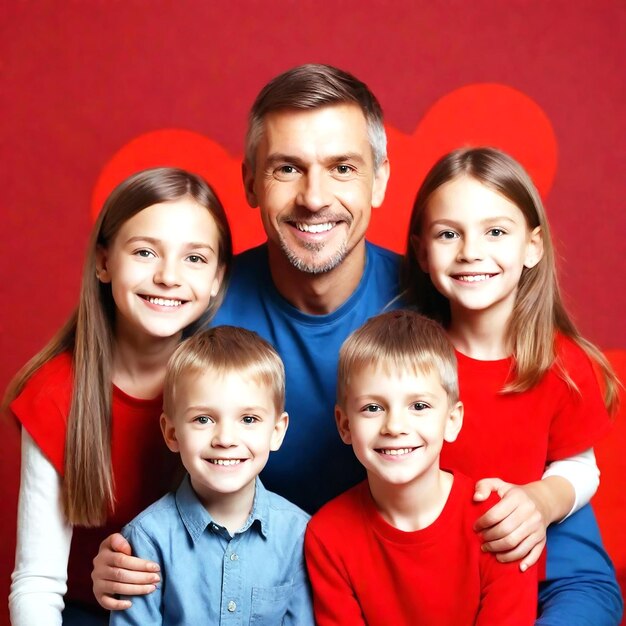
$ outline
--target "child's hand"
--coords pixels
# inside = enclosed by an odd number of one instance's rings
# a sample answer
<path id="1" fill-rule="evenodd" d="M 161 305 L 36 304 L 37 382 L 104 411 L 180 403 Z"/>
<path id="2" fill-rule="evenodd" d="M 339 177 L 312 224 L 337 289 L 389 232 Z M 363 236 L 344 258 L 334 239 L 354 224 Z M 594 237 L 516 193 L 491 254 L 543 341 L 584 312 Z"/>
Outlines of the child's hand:
<path id="1" fill-rule="evenodd" d="M 145 595 L 155 590 L 155 584 L 160 581 L 159 566 L 155 563 L 132 556 L 131 546 L 122 535 L 116 533 L 108 537 L 101 543 L 98 555 L 93 560 L 94 568 L 92 572 L 93 588 L 94 595 L 101 606 L 108 610 L 120 610 L 129 608 L 132 603 L 127 600 L 119 600 L 115 598 L 115 594 L 130 595 Z"/>
<path id="2" fill-rule="evenodd" d="M 484 541 L 482 550 L 496 553 L 496 558 L 503 563 L 521 560 L 520 569 L 524 571 L 537 562 L 546 542 L 546 530 L 550 520 L 543 506 L 543 500 L 540 492 L 543 487 L 540 481 L 526 485 L 514 485 L 495 478 L 487 478 L 477 482 L 474 497 L 474 501 L 485 501 L 494 490 L 502 498 L 474 524 L 474 529 L 481 534 Z"/>

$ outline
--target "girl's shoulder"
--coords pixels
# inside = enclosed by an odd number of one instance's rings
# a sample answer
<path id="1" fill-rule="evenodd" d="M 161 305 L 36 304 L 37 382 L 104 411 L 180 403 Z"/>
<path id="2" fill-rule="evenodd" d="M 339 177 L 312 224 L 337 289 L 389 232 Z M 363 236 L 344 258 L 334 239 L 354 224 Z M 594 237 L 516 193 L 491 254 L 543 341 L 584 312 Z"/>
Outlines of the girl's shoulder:
<path id="1" fill-rule="evenodd" d="M 57 398 L 67 396 L 68 400 L 72 389 L 72 354 L 69 352 L 61 352 L 40 367 L 26 382 L 22 390 L 12 404 L 21 398 L 22 400 L 39 398 Z"/>
<path id="2" fill-rule="evenodd" d="M 58 471 L 62 471 L 66 424 L 70 406 L 72 386 L 72 353 L 63 352 L 44 364 L 33 374 L 19 394 L 10 404 L 10 410 L 20 423 L 28 432 L 34 441 Z"/>
<path id="3" fill-rule="evenodd" d="M 555 360 L 553 367 L 558 375 L 559 371 L 563 371 L 567 377 L 572 379 L 576 383 L 581 376 L 584 379 L 591 377 L 597 381 L 600 374 L 598 367 L 584 349 L 571 338 L 559 332 L 555 333 Z"/>

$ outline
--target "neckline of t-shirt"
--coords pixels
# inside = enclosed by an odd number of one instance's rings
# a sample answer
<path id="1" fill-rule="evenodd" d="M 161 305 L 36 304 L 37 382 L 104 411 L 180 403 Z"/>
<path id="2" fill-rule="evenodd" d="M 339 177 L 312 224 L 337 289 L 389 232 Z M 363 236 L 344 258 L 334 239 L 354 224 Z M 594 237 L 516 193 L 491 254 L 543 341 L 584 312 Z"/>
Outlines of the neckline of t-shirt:
<path id="1" fill-rule="evenodd" d="M 367 481 L 364 481 L 362 495 L 368 516 L 375 531 L 384 538 L 395 543 L 412 544 L 425 544 L 440 541 L 441 535 L 449 533 L 448 519 L 453 515 L 462 492 L 459 481 L 459 477 L 452 470 L 445 470 L 453 475 L 453 481 L 450 492 L 442 510 L 438 517 L 427 527 L 413 531 L 404 531 L 395 527 L 385 520 L 374 504 Z"/>
<path id="2" fill-rule="evenodd" d="M 366 240 L 365 255 L 365 263 L 362 276 L 357 286 L 347 300 L 331 313 L 320 315 L 309 314 L 301 311 L 288 302 L 279 292 L 271 279 L 271 275 L 269 267 L 269 262 L 268 260 L 266 266 L 269 288 L 268 292 L 273 302 L 284 314 L 298 322 L 306 325 L 315 326 L 320 326 L 331 324 L 352 312 L 357 305 L 368 283 L 372 270 L 371 256 L 372 252 L 372 244 Z"/>
<path id="3" fill-rule="evenodd" d="M 130 395 L 114 384 L 113 385 L 113 397 L 127 405 L 130 405 L 138 407 L 156 407 L 160 409 L 162 407 L 163 397 L 162 392 L 152 398 L 139 398 Z"/>
<path id="4" fill-rule="evenodd" d="M 455 347 L 454 349 L 457 360 L 461 361 L 464 360 L 470 363 L 479 365 L 485 367 L 497 367 L 506 365 L 508 368 L 513 360 L 512 356 L 505 357 L 500 359 L 478 359 L 470 356 L 462 352 L 462 351 Z"/>

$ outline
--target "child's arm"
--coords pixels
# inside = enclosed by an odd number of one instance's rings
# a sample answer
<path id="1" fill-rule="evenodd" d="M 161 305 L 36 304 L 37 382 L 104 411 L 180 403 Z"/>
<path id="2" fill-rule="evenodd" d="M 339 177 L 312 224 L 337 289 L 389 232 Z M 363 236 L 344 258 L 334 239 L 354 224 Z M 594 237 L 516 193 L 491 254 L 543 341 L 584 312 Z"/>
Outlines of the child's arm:
<path id="1" fill-rule="evenodd" d="M 154 626 L 163 624 L 162 605 L 162 590 L 159 585 L 153 592 L 146 595 L 140 595 L 132 598 L 132 603 L 126 598 L 120 598 L 127 601 L 129 605 L 126 611 L 112 611 L 109 622 L 110 626 Z M 123 533 L 135 553 L 140 554 L 158 564 L 160 562 L 159 551 L 149 536 L 133 523 L 124 528 Z"/>
<path id="2" fill-rule="evenodd" d="M 94 560 L 94 568 L 92 572 L 93 590 L 94 595 L 99 604 L 107 610 L 116 611 L 127 609 L 131 604 L 130 600 L 116 598 L 116 594 L 123 594 L 127 596 L 139 596 L 152 593 L 160 579 L 159 573 L 160 569 L 157 563 L 147 560 L 132 556 L 132 549 L 127 540 L 119 532 L 109 536 L 101 543 L 98 554 Z"/>
<path id="3" fill-rule="evenodd" d="M 314 610 L 317 626 L 366 626 L 361 609 L 355 597 L 351 586 L 339 563 L 326 549 L 309 527 L 305 536 L 305 549 L 306 563 L 313 591 Z"/>
<path id="4" fill-rule="evenodd" d="M 67 567 L 73 530 L 65 520 L 61 500 L 61 480 L 57 472 L 26 431 L 22 428 L 21 469 L 17 534 L 16 559 L 9 599 L 12 626 L 28 626 L 34 624 L 45 624 L 51 626 L 60 626 L 62 622 L 63 597 L 67 589 Z"/>
<path id="5" fill-rule="evenodd" d="M 520 567 L 524 570 L 537 561 L 545 544 L 546 530 L 550 524 L 563 519 L 585 504 L 597 488 L 599 474 L 592 449 L 581 454 L 552 464 L 546 471 L 542 480 L 518 486 L 496 479 L 483 479 L 476 484 L 475 500 L 485 500 L 493 490 L 503 499 L 476 522 L 476 530 L 482 533 L 485 550 L 498 553 L 498 559 L 504 563 L 521 559 Z"/>
<path id="6" fill-rule="evenodd" d="M 479 611 L 476 619 L 475 626 L 528 626 L 534 625 L 537 612 L 537 598 L 538 578 L 537 567 L 532 567 L 524 573 L 514 563 L 501 563 L 495 559 L 493 554 L 486 553 L 481 556 L 481 599 Z"/>
<path id="7" fill-rule="evenodd" d="M 562 519 L 556 521 L 562 521 L 589 503 L 598 489 L 600 472 L 597 466 L 595 454 L 592 447 L 579 454 L 550 463 L 544 472 L 542 479 L 552 476 L 560 476 L 568 480 L 574 488 L 575 496 L 573 505 L 569 512 Z"/>

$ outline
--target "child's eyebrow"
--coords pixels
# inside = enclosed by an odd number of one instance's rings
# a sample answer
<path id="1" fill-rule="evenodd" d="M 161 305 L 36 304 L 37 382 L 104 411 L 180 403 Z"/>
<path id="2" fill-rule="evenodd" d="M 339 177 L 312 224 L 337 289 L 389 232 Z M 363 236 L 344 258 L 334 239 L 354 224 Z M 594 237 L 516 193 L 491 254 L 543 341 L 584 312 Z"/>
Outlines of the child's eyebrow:
<path id="1" fill-rule="evenodd" d="M 214 407 L 207 405 L 193 405 L 185 408 L 185 413 L 209 413 L 220 412 L 219 408 Z M 258 413 L 263 412 L 268 409 L 259 405 L 260 406 L 249 405 L 251 406 L 241 407 L 238 408 L 233 412 L 239 415 L 253 413 Z"/>
<path id="2" fill-rule="evenodd" d="M 497 216 L 492 216 L 482 219 L 478 224 L 483 225 L 491 224 L 495 222 L 508 222 L 512 224 L 518 223 L 513 218 L 503 215 L 495 215 Z M 431 226 L 440 225 L 445 225 L 456 226 L 463 222 L 450 218 L 443 217 L 432 221 L 428 224 Z"/>
<path id="3" fill-rule="evenodd" d="M 437 394 L 433 394 L 426 390 L 415 390 L 404 394 L 404 399 L 409 401 L 425 399 L 432 400 L 437 398 Z M 365 393 L 354 398 L 356 402 L 384 402 L 387 397 L 383 395 Z"/>
<path id="4" fill-rule="evenodd" d="M 163 240 L 148 236 L 140 235 L 129 238 L 126 243 L 129 244 L 140 242 L 146 242 L 156 246 L 163 244 Z M 192 249 L 196 249 L 203 248 L 213 251 L 213 247 L 209 243 L 205 242 L 195 242 L 187 242 L 184 244 L 186 248 Z"/>

